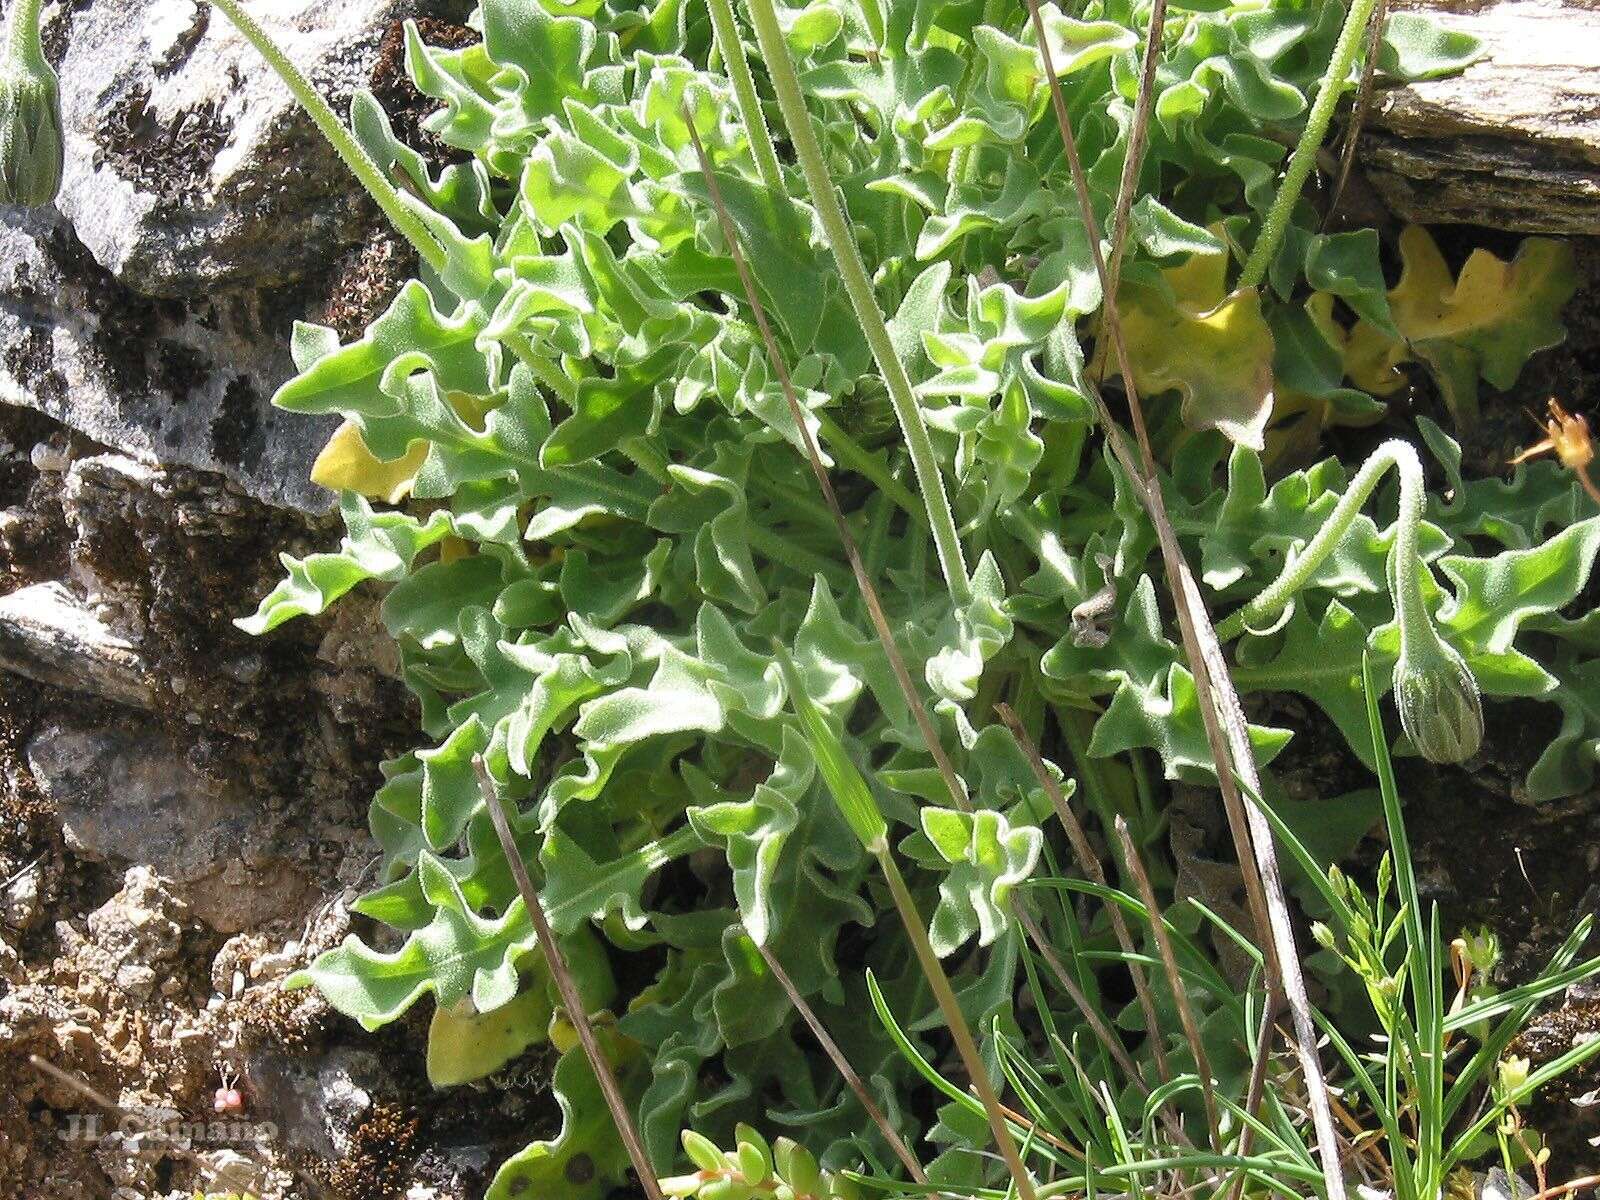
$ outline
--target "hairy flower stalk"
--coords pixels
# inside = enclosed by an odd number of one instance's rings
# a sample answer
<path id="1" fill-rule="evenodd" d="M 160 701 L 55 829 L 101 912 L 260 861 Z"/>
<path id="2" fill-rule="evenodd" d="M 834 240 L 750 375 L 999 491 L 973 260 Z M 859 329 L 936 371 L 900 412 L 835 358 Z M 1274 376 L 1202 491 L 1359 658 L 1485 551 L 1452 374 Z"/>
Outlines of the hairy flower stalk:
<path id="1" fill-rule="evenodd" d="M 784 182 L 774 146 L 762 112 L 748 60 L 738 30 L 730 0 L 708 0 L 707 6 L 711 17 L 717 46 L 723 58 L 756 165 L 764 185 L 776 195 L 785 195 Z"/>
<path id="2" fill-rule="evenodd" d="M 748 9 L 787 131 L 851 303 L 884 380 L 904 436 L 928 515 L 943 574 L 953 602 L 962 607 L 970 600 L 970 584 L 955 521 L 928 431 L 905 369 L 898 356 L 811 123 L 811 118 L 771 0 L 749 0 Z"/>
<path id="3" fill-rule="evenodd" d="M 53 202 L 59 189 L 63 168 L 62 122 L 57 75 L 44 57 L 40 36 L 40 14 L 43 0 L 13 0 L 5 31 L 5 59 L 0 68 L 0 203 L 39 207 Z"/>
<path id="4" fill-rule="evenodd" d="M 1217 626 L 1218 638 L 1226 640 L 1273 622 L 1333 551 L 1386 471 L 1393 466 L 1401 479 L 1395 543 L 1390 557 L 1389 580 L 1400 637 L 1400 651 L 1393 675 L 1396 703 L 1405 733 L 1424 757 L 1436 762 L 1459 762 L 1473 755 L 1481 742 L 1483 718 L 1477 682 L 1462 657 L 1439 636 L 1424 596 L 1423 578 L 1432 574 L 1420 555 L 1419 536 L 1425 502 L 1423 471 L 1415 450 L 1402 440 L 1390 440 L 1378 448 L 1363 465 L 1320 530 L 1302 552 L 1286 564 L 1278 579 L 1251 601 Z"/>
<path id="5" fill-rule="evenodd" d="M 322 134 L 398 231 L 414 246 L 422 260 L 435 270 L 442 270 L 448 258 L 444 249 L 400 193 L 333 111 L 329 104 L 273 40 L 242 7 L 238 0 L 210 0 L 213 6 L 223 13 L 276 73 Z"/>
<path id="6" fill-rule="evenodd" d="M 1366 27 L 1378 0 L 1354 0 L 1349 9 L 1327 68 L 1322 77 L 1306 124 L 1238 282 L 1240 288 L 1256 287 L 1264 280 L 1285 234 L 1295 206 L 1315 164 L 1317 155 L 1345 88 Z"/>

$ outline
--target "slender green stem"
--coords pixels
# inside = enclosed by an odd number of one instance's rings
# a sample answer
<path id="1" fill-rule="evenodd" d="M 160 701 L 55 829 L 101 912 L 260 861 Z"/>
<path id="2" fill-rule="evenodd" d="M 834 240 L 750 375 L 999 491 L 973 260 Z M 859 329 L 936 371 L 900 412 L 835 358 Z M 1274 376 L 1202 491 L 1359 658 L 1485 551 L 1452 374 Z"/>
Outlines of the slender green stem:
<path id="1" fill-rule="evenodd" d="M 1264 280 L 1284 236 L 1294 207 L 1315 164 L 1316 157 L 1346 86 L 1353 63 L 1377 0 L 1352 0 L 1327 68 L 1322 78 L 1304 130 L 1292 154 L 1287 170 L 1271 205 L 1260 233 L 1239 279 L 1240 288 L 1256 287 Z"/>
<path id="2" fill-rule="evenodd" d="M 931 944 L 921 915 L 889 850 L 885 847 L 876 852 L 876 857 L 926 978 L 938 1003 L 962 1062 L 988 1118 L 992 1135 L 1022 1200 L 1036 1200 L 1035 1189 L 1004 1118 L 1002 1109 L 970 1029 L 962 1013 L 953 988 Z"/>
<path id="3" fill-rule="evenodd" d="M 841 569 L 836 559 L 824 556 L 806 548 L 775 530 L 751 522 L 746 531 L 749 545 L 776 564 L 783 565 L 807 575 L 822 574 L 834 588 L 842 590 L 849 587 L 850 575 Z"/>
<path id="4" fill-rule="evenodd" d="M 1400 440 L 1390 440 L 1378 448 L 1361 467 L 1327 520 L 1301 553 L 1285 565 L 1280 577 L 1249 602 L 1215 627 L 1219 641 L 1237 637 L 1253 625 L 1269 623 L 1312 577 L 1336 546 L 1387 470 L 1393 466 L 1401 478 L 1395 553 L 1397 578 L 1393 581 L 1397 616 L 1403 628 L 1432 627 L 1421 588 L 1420 574 L 1426 569 L 1420 559 L 1418 540 L 1425 498 L 1422 468 L 1414 448 Z"/>
<path id="5" fill-rule="evenodd" d="M 878 454 L 863 447 L 826 412 L 817 412 L 820 432 L 829 449 L 843 465 L 872 482 L 877 489 L 915 520 L 926 524 L 928 514 L 919 499 L 894 476 L 888 463 Z"/>
<path id="6" fill-rule="evenodd" d="M 707 0 L 717 46 L 723 57 L 759 174 L 764 184 L 775 196 L 787 194 L 775 148 L 762 111 L 747 57 L 738 30 L 730 0 Z"/>
<path id="7" fill-rule="evenodd" d="M 947 587 L 956 605 L 964 606 L 970 597 L 970 585 L 955 520 L 927 429 L 904 367 L 898 357 L 864 265 L 817 140 L 793 64 L 771 0 L 748 0 L 749 12 L 786 127 L 849 298 L 886 385 L 904 435 L 924 501 Z"/>
<path id="8" fill-rule="evenodd" d="M 408 209 L 404 199 L 316 89 L 263 29 L 246 13 L 238 0 L 210 0 L 255 48 L 289 88 L 290 92 L 394 226 L 416 249 L 423 261 L 436 271 L 444 267 L 448 254 L 418 217 Z"/>

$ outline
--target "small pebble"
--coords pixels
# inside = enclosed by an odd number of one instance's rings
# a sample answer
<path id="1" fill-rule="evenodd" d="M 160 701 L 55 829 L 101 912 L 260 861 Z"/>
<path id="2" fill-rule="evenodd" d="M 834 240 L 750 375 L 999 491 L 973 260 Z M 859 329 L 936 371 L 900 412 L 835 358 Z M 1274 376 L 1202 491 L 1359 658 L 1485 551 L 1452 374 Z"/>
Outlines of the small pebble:
<path id="1" fill-rule="evenodd" d="M 41 472 L 61 473 L 67 470 L 71 461 L 65 452 L 46 442 L 41 442 L 34 445 L 30 454 L 30 460 L 34 468 Z"/>

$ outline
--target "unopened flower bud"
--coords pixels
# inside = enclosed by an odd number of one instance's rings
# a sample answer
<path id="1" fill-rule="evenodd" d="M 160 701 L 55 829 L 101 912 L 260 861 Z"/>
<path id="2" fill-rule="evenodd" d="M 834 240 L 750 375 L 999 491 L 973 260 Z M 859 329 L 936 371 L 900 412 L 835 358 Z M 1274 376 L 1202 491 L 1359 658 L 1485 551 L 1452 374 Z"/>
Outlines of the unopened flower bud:
<path id="1" fill-rule="evenodd" d="M 1498 1065 L 1498 1072 L 1500 1087 L 1507 1094 L 1513 1094 L 1526 1084 L 1531 1071 L 1531 1063 L 1528 1058 L 1513 1055 L 1502 1059 Z"/>
<path id="2" fill-rule="evenodd" d="M 37 207 L 51 203 L 58 192 L 63 168 L 63 137 L 57 75 L 45 59 L 39 37 L 39 0 L 13 0 L 5 38 L 4 59 L 0 64 L 0 203 Z"/>
<path id="3" fill-rule="evenodd" d="M 1401 652 L 1394 673 L 1395 698 L 1404 731 L 1423 758 L 1436 763 L 1458 763 L 1470 758 L 1480 746 L 1485 722 L 1476 678 L 1458 653 L 1436 637 L 1419 639 L 1410 646 L 1403 637 Z"/>
<path id="4" fill-rule="evenodd" d="M 1464 931 L 1459 940 L 1462 944 L 1462 954 L 1475 970 L 1481 973 L 1487 973 L 1497 965 L 1501 957 L 1501 950 L 1497 935 L 1486 926 L 1482 926 L 1476 931 Z"/>

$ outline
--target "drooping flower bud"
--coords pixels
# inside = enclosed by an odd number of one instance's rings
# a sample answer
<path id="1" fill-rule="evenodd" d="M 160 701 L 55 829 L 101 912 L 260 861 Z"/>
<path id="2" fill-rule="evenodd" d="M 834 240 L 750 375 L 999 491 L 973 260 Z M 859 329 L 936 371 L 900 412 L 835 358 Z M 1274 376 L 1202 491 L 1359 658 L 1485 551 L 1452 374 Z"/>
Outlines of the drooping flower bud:
<path id="1" fill-rule="evenodd" d="M 1410 639 L 1403 636 L 1400 656 L 1394 671 L 1395 700 L 1405 733 L 1421 755 L 1434 763 L 1459 763 L 1471 757 L 1479 747 L 1485 725 L 1478 685 L 1470 669 L 1458 653 L 1436 636 Z"/>
<path id="2" fill-rule="evenodd" d="M 64 149 L 57 75 L 44 56 L 39 34 L 40 0 L 13 0 L 5 37 L 4 61 L 0 63 L 0 203 L 37 207 L 53 202 L 61 183 Z"/>

